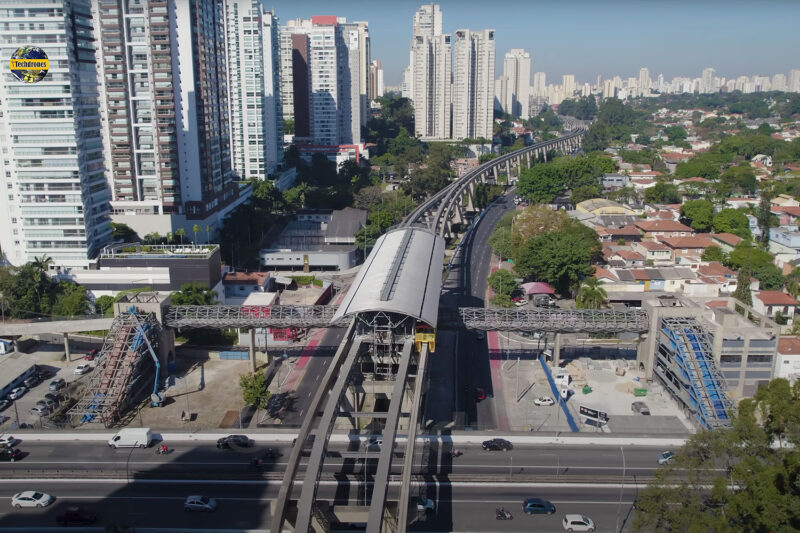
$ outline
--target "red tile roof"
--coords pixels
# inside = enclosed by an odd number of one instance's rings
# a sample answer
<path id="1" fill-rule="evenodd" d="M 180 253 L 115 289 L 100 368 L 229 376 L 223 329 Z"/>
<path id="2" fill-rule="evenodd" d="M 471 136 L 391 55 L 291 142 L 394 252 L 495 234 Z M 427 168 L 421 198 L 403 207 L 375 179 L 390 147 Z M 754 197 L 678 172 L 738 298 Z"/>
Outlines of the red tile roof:
<path id="1" fill-rule="evenodd" d="M 637 244 L 649 251 L 657 251 L 670 250 L 670 248 L 664 244 L 659 242 L 651 241 L 644 241 Z"/>
<path id="2" fill-rule="evenodd" d="M 611 228 L 600 226 L 595 227 L 596 232 L 600 235 L 636 236 L 640 235 L 640 231 L 636 227 L 632 225 L 628 225 L 620 228 Z"/>
<path id="3" fill-rule="evenodd" d="M 677 221 L 671 220 L 644 220 L 642 221 L 637 221 L 636 226 L 643 231 L 648 232 L 682 232 L 693 233 L 693 229 Z"/>
<path id="4" fill-rule="evenodd" d="M 737 273 L 718 262 L 710 262 L 707 264 L 698 266 L 698 272 L 706 276 L 719 277 L 727 277 L 736 278 Z"/>
<path id="5" fill-rule="evenodd" d="M 761 300 L 764 305 L 791 305 L 793 306 L 800 305 L 793 297 L 788 294 L 781 291 L 771 290 L 773 291 L 761 291 L 756 295 L 759 300 Z"/>
<path id="6" fill-rule="evenodd" d="M 223 284 L 234 284 L 232 283 L 240 284 L 259 285 L 263 285 L 266 279 L 270 277 L 269 272 L 227 272 L 223 279 Z"/>
<path id="7" fill-rule="evenodd" d="M 708 236 L 688 236 L 684 237 L 677 237 L 663 238 L 662 242 L 673 249 L 683 248 L 704 249 L 714 245 L 712 241 Z"/>
<path id="8" fill-rule="evenodd" d="M 735 246 L 740 243 L 743 239 L 736 235 L 730 233 L 722 232 L 724 233 L 711 234 L 712 240 L 717 240 L 731 246 Z"/>
<path id="9" fill-rule="evenodd" d="M 604 278 L 608 278 L 614 280 L 618 280 L 618 278 L 608 270 L 602 267 L 596 266 L 595 268 L 594 277 L 598 279 Z"/>
<path id="10" fill-rule="evenodd" d="M 772 206 L 771 211 L 775 213 L 785 213 L 793 217 L 800 217 L 800 206 Z"/>
<path id="11" fill-rule="evenodd" d="M 638 253 L 631 250 L 620 250 L 615 253 L 621 258 L 632 261 L 640 261 L 644 260 L 644 256 Z"/>
<path id="12" fill-rule="evenodd" d="M 778 353 L 787 355 L 792 354 L 800 354 L 800 337 L 794 336 L 781 336 L 778 341 Z"/>

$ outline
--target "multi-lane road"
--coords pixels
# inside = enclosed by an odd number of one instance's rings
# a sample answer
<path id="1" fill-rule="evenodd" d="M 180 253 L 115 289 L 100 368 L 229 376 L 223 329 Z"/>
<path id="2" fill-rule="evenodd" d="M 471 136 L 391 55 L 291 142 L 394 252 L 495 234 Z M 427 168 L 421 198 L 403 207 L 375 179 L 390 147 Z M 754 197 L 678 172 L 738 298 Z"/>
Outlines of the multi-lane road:
<path id="1" fill-rule="evenodd" d="M 266 528 L 270 512 L 270 500 L 275 497 L 289 451 L 287 444 L 258 441 L 255 447 L 242 450 L 217 450 L 213 442 L 169 442 L 172 452 L 165 456 L 156 455 L 153 449 L 111 449 L 99 442 L 63 442 L 23 441 L 17 446 L 27 453 L 20 463 L 0 463 L 0 529 L 52 525 L 56 515 L 69 505 L 82 504 L 98 511 L 104 524 L 120 516 L 140 527 L 198 527 L 238 529 Z M 484 531 L 557 530 L 564 513 L 583 513 L 594 518 L 600 532 L 616 530 L 629 522 L 637 490 L 653 477 L 660 447 L 622 446 L 516 445 L 512 451 L 483 451 L 478 444 L 456 445 L 465 454 L 455 459 L 449 455 L 453 443 L 419 442 L 413 494 L 422 494 L 435 501 L 436 511 L 419 517 L 412 529 L 443 531 Z M 364 474 L 364 453 L 358 442 L 331 444 L 319 496 L 340 505 L 354 505 L 363 500 Z M 31 488 L 52 493 L 58 500 L 50 509 L 11 509 L 9 498 L 13 493 Z M 186 496 L 199 493 L 220 499 L 219 510 L 211 516 L 184 516 L 181 503 Z M 520 512 L 523 498 L 541 496 L 552 501 L 558 510 L 555 516 L 529 517 Z M 278 448 L 284 455 L 260 468 L 250 466 L 249 459 L 268 446 Z M 513 522 L 496 522 L 493 508 L 502 506 L 514 513 Z M 368 451 L 368 486 L 377 461 L 377 450 Z M 399 495 L 398 475 L 390 488 L 390 500 Z"/>

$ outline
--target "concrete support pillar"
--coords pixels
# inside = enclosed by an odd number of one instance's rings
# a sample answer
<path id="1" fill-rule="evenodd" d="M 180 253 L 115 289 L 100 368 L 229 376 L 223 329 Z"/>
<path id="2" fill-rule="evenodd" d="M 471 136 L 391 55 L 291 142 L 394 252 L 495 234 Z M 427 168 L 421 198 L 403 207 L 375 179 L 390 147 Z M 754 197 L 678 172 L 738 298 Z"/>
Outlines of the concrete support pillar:
<path id="1" fill-rule="evenodd" d="M 474 179 L 467 188 L 466 194 L 467 198 L 467 210 L 472 211 L 476 210 L 474 199 L 474 191 L 476 186 L 476 182 Z"/>
<path id="2" fill-rule="evenodd" d="M 65 358 L 67 362 L 71 362 L 71 353 L 69 344 L 69 340 L 68 333 L 63 333 L 64 346 L 65 350 Z"/>
<path id="3" fill-rule="evenodd" d="M 505 164 L 506 174 L 506 184 L 510 183 L 511 175 L 511 170 L 510 161 L 506 160 Z"/>
<path id="4" fill-rule="evenodd" d="M 527 168 L 530 168 L 532 165 L 532 161 L 531 152 L 528 152 L 524 155 L 526 155 L 527 161 Z"/>
<path id="5" fill-rule="evenodd" d="M 498 182 L 498 173 L 497 166 L 493 166 L 492 168 L 493 176 L 495 184 Z"/>
<path id="6" fill-rule="evenodd" d="M 251 363 L 252 371 L 255 372 L 257 367 L 256 359 L 255 340 L 255 328 L 251 328 L 249 331 L 250 335 L 250 341 L 249 352 Z"/>
<path id="7" fill-rule="evenodd" d="M 554 339 L 553 356 L 553 366 L 557 368 L 560 364 L 561 339 L 562 334 L 557 332 Z"/>

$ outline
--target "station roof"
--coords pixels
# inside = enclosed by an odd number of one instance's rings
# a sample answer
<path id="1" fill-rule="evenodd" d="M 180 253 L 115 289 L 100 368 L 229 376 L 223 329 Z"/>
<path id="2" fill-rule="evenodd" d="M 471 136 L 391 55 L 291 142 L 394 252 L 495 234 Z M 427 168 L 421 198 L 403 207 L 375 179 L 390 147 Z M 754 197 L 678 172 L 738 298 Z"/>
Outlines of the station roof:
<path id="1" fill-rule="evenodd" d="M 388 232 L 378 239 L 333 318 L 334 322 L 344 317 L 367 312 L 392 312 L 410 316 L 434 327 L 437 322 L 445 243 L 442 238 L 425 229 L 413 227 L 396 229 Z"/>

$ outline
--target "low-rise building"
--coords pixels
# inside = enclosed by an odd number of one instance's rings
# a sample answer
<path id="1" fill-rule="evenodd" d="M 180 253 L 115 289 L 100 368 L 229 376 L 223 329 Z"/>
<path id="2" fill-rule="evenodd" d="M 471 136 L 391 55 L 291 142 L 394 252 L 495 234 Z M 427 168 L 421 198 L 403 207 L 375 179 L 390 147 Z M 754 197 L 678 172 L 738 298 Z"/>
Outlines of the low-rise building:
<path id="1" fill-rule="evenodd" d="M 610 190 L 614 190 L 626 187 L 628 186 L 630 181 L 629 177 L 625 174 L 618 174 L 614 173 L 612 174 L 604 174 L 601 179 L 601 183 L 604 189 Z"/>
<path id="2" fill-rule="evenodd" d="M 577 203 L 575 209 L 580 213 L 590 213 L 597 216 L 602 215 L 631 215 L 636 214 L 634 210 L 624 205 L 610 200 L 600 198 L 596 198 Z"/>
<path id="3" fill-rule="evenodd" d="M 785 228 L 770 228 L 770 233 L 769 250 L 775 257 L 776 261 L 779 265 L 800 258 L 800 231 L 784 229 Z"/>
<path id="4" fill-rule="evenodd" d="M 773 378 L 783 378 L 788 380 L 793 384 L 800 376 L 800 337 L 794 336 L 782 336 L 779 340 L 774 374 Z"/>
<path id="5" fill-rule="evenodd" d="M 783 326 L 791 326 L 795 315 L 800 304 L 797 300 L 790 295 L 781 291 L 775 290 L 763 290 L 755 293 L 753 300 L 753 308 L 760 313 L 774 320 Z M 783 329 L 790 329 L 786 327 Z"/>
<path id="6" fill-rule="evenodd" d="M 632 249 L 645 257 L 646 264 L 658 265 L 661 264 L 672 264 L 672 252 L 669 247 L 662 243 L 654 241 L 643 241 L 632 244 Z"/>
<path id="7" fill-rule="evenodd" d="M 721 233 L 710 234 L 710 236 L 714 245 L 720 247 L 725 253 L 732 251 L 734 247 L 740 243 L 743 239 L 736 235 L 730 233 Z"/>
<path id="8" fill-rule="evenodd" d="M 705 249 L 714 245 L 712 239 L 707 235 L 695 235 L 697 236 L 675 237 L 668 237 L 660 240 L 672 250 L 673 257 L 676 263 L 695 263 L 699 261 L 702 254 Z"/>
<path id="9" fill-rule="evenodd" d="M 675 220 L 640 220 L 635 225 L 642 231 L 644 239 L 655 240 L 663 240 L 664 238 L 694 236 L 696 232 L 691 228 Z"/>

